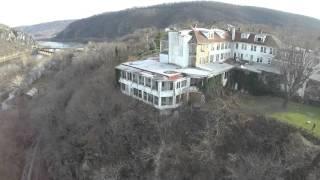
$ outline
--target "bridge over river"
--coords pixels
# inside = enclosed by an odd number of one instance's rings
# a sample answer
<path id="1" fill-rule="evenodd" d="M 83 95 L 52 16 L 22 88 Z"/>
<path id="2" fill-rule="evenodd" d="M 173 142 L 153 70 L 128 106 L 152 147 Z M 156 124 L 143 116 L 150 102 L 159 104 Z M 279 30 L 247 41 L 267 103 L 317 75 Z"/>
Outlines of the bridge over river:
<path id="1" fill-rule="evenodd" d="M 54 54 L 56 52 L 64 50 L 68 50 L 69 49 L 82 51 L 84 46 L 84 44 L 76 43 L 67 43 L 59 42 L 43 41 L 39 41 L 38 44 L 39 44 L 36 48 L 37 52 L 42 55 L 50 56 Z"/>

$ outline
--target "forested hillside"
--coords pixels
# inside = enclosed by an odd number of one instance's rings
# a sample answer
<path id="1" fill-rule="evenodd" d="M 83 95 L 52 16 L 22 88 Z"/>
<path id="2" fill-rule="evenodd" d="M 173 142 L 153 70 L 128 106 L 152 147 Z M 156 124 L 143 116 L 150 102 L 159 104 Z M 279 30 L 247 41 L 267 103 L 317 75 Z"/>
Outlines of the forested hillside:
<path id="1" fill-rule="evenodd" d="M 74 21 L 75 20 L 63 20 L 61 21 L 56 21 L 38 24 L 28 26 L 24 26 L 16 27 L 15 29 L 22 31 L 29 34 L 30 35 L 35 39 L 39 40 L 44 39 L 53 38 L 57 34 L 66 28 L 70 23 Z"/>
<path id="2" fill-rule="evenodd" d="M 180 26 L 188 26 L 197 22 L 206 26 L 231 24 L 240 25 L 251 28 L 250 30 L 259 25 L 263 25 L 266 30 L 279 31 L 289 31 L 296 32 L 297 36 L 306 37 L 312 40 L 316 40 L 320 36 L 319 32 L 320 28 L 320 20 L 308 17 L 262 8 L 242 6 L 212 2 L 187 2 L 183 3 L 167 4 L 141 8 L 136 8 L 115 12 L 106 13 L 79 20 L 72 23 L 63 31 L 57 35 L 57 40 L 110 40 L 133 32 L 138 29 L 153 27 L 157 29 L 165 28 L 171 25 Z"/>

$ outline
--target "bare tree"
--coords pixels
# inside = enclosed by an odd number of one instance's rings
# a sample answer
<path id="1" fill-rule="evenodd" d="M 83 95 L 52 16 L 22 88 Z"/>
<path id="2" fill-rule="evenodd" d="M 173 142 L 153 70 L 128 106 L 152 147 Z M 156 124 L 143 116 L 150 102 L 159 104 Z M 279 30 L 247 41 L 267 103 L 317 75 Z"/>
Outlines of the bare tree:
<path id="1" fill-rule="evenodd" d="M 281 78 L 281 83 L 283 88 L 284 96 L 283 107 L 286 108 L 288 103 L 291 98 L 297 94 L 299 89 L 303 88 L 308 81 L 311 75 L 314 73 L 317 62 L 311 51 L 307 49 L 297 48 L 293 46 L 292 47 L 278 50 L 277 57 L 279 61 Z"/>

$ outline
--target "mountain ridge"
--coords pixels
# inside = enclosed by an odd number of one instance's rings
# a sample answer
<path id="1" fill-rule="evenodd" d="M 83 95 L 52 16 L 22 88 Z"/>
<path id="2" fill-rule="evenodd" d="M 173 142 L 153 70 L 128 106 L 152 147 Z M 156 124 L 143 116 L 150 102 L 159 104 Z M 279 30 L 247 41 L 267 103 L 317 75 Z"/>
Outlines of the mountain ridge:
<path id="1" fill-rule="evenodd" d="M 201 2 L 188 2 L 164 4 L 146 7 L 132 8 L 114 12 L 108 12 L 75 21 L 69 24 L 64 30 L 57 34 L 55 39 L 61 41 L 90 39 L 97 40 L 110 40 L 132 33 L 138 29 L 148 28 L 152 27 L 162 29 L 172 25 L 183 25 L 198 22 L 208 26 L 209 25 L 232 23 L 235 24 L 261 24 L 282 29 L 289 29 L 297 31 L 301 30 L 312 33 L 313 35 L 320 30 L 320 20 L 314 18 L 281 11 L 257 7 L 232 5 L 224 3 L 200 1 Z"/>
<path id="2" fill-rule="evenodd" d="M 55 37 L 56 34 L 67 28 L 65 27 L 76 20 L 60 20 L 58 21 L 54 21 L 36 24 L 32 25 L 22 26 L 15 27 L 15 29 L 22 31 L 29 34 L 30 35 L 35 39 L 38 40 L 49 39 Z"/>

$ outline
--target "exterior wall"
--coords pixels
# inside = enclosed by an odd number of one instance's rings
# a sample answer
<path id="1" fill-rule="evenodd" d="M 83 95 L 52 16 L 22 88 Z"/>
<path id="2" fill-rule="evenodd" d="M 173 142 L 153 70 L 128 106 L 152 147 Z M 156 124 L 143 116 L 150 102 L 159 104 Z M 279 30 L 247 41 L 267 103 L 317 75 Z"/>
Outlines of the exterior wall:
<path id="1" fill-rule="evenodd" d="M 125 94 L 133 97 L 144 102 L 153 106 L 159 109 L 166 109 L 175 108 L 181 105 L 184 99 L 186 101 L 189 93 L 190 82 L 190 78 L 185 77 L 172 81 L 173 80 L 168 80 L 154 81 L 158 84 L 156 89 L 152 88 L 155 86 L 148 87 L 147 85 L 146 78 L 150 78 L 152 83 L 153 78 L 148 77 L 144 77 L 144 81 L 143 84 L 139 83 L 139 76 L 142 76 L 138 74 L 138 82 L 134 82 L 128 79 L 128 73 L 124 71 L 121 71 L 119 80 L 121 92 Z M 168 89 L 164 90 L 162 85 L 163 81 L 165 83 L 172 82 L 172 90 Z M 172 97 L 171 104 L 163 104 L 163 98 L 167 100 Z M 138 96 L 134 93 L 135 89 L 138 90 Z M 124 78 L 123 73 L 126 73 L 126 78 Z M 141 92 L 141 96 L 139 98 L 139 91 Z M 155 100 L 157 97 L 157 101 Z M 149 97 L 152 96 L 152 98 Z M 145 95 L 146 92 L 146 97 Z"/>
<path id="2" fill-rule="evenodd" d="M 200 64 L 212 63 L 217 62 L 222 62 L 230 58 L 232 58 L 232 43 L 227 41 L 225 42 L 219 42 L 211 44 L 207 44 L 201 45 L 202 44 L 197 45 L 196 52 L 196 66 Z"/>
<path id="3" fill-rule="evenodd" d="M 200 64 L 204 64 L 209 63 L 209 45 L 207 44 L 198 44 L 196 47 L 196 57 L 195 66 L 198 66 Z"/>
<path id="4" fill-rule="evenodd" d="M 224 41 L 226 42 L 219 42 L 211 44 L 210 43 L 209 52 L 209 62 L 213 63 L 214 62 L 222 62 L 226 60 L 227 59 L 232 58 L 232 42 Z"/>
<path id="5" fill-rule="evenodd" d="M 180 32 L 170 32 L 168 33 L 169 43 L 168 41 L 169 45 L 168 62 L 174 64 L 178 65 L 182 67 L 187 67 L 191 65 L 189 61 L 189 47 L 188 42 L 190 41 L 191 37 L 192 36 L 182 36 L 178 33 Z"/>
<path id="6" fill-rule="evenodd" d="M 160 58 L 159 58 L 161 63 L 169 63 L 169 58 L 168 54 L 164 54 L 160 53 Z"/>
<path id="7" fill-rule="evenodd" d="M 264 64 L 270 64 L 272 61 L 274 57 L 275 49 L 271 47 L 260 45 L 247 43 L 239 42 L 234 42 L 233 45 L 233 53 L 232 51 L 233 57 L 235 57 L 239 60 L 245 60 L 251 62 L 256 62 Z M 263 52 L 261 52 L 261 47 L 263 48 Z M 270 53 L 270 48 L 272 48 L 271 54 Z M 256 51 L 254 51 L 254 47 L 256 47 Z M 253 49 L 252 51 L 251 47 L 252 45 Z M 264 48 L 266 48 L 266 51 L 264 51 Z M 238 48 L 236 48 L 237 46 L 238 43 Z"/>

